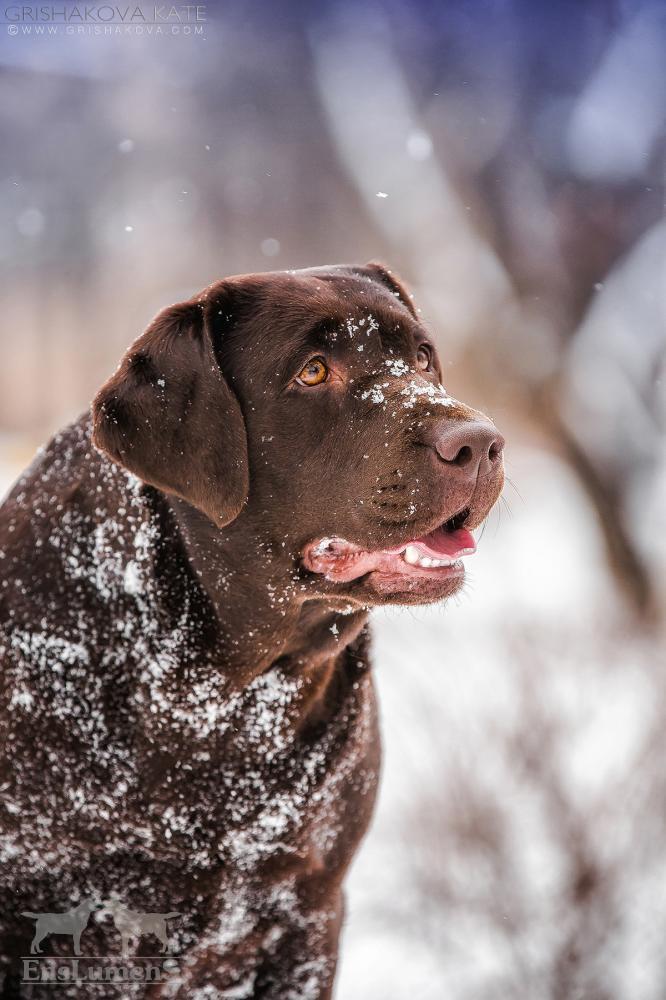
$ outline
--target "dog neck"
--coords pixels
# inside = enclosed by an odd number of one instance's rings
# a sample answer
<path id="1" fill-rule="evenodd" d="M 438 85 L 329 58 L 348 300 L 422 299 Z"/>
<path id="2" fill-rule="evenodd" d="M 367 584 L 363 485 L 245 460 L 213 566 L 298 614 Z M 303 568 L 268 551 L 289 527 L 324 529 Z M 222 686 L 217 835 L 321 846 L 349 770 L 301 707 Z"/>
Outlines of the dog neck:
<path id="1" fill-rule="evenodd" d="M 292 555 L 285 552 L 281 544 L 264 541 L 249 517 L 241 515 L 233 525 L 220 529 L 199 511 L 181 499 L 161 495 L 167 505 L 190 570 L 207 601 L 215 624 L 215 642 L 228 670 L 234 672 L 244 684 L 279 662 L 282 669 L 290 672 L 327 675 L 348 649 L 352 651 L 368 620 L 367 608 L 344 597 L 319 593 L 305 574 L 299 572 Z"/>

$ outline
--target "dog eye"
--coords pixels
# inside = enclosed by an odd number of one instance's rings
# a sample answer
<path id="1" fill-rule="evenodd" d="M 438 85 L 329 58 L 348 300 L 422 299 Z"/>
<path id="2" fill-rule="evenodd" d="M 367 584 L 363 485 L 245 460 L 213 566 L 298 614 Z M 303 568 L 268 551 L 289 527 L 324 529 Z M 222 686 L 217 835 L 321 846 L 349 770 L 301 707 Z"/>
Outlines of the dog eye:
<path id="1" fill-rule="evenodd" d="M 427 370 L 431 367 L 432 361 L 432 348 L 427 344 L 422 344 L 417 351 L 417 367 L 423 370 Z"/>
<path id="2" fill-rule="evenodd" d="M 313 358 L 302 369 L 297 377 L 297 381 L 301 384 L 307 386 L 314 386 L 323 383 L 327 378 L 329 373 L 326 365 L 321 358 Z"/>

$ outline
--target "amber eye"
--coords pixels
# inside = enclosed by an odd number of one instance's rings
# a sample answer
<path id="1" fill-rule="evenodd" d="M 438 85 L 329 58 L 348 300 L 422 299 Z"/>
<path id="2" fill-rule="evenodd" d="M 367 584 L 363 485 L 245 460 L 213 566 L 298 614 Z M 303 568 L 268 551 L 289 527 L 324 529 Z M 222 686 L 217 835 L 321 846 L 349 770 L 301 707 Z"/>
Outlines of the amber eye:
<path id="1" fill-rule="evenodd" d="M 423 344 L 418 348 L 417 355 L 417 367 L 424 370 L 430 369 L 432 362 L 432 348 L 427 344 Z"/>
<path id="2" fill-rule="evenodd" d="M 297 381 L 301 384 L 307 386 L 314 386 L 323 383 L 328 378 L 328 369 L 324 362 L 321 358 L 313 358 L 302 369 L 297 377 Z"/>

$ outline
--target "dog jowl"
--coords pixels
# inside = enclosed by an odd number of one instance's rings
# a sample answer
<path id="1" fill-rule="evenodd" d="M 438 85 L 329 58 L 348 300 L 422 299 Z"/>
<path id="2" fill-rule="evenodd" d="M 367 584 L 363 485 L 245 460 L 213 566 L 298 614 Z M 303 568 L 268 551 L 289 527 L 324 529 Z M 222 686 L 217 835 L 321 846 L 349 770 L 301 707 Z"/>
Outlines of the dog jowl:
<path id="1" fill-rule="evenodd" d="M 342 915 L 341 882 L 371 816 L 379 762 L 376 716 L 368 653 L 367 610 L 375 604 L 429 602 L 449 597 L 460 588 L 474 535 L 500 494 L 503 481 L 503 439 L 490 420 L 444 390 L 438 353 L 401 283 L 379 264 L 232 277 L 159 314 L 97 395 L 90 412 L 55 437 L 11 492 L 0 513 L 2 676 L 0 720 L 4 747 L 1 900 L 8 995 L 20 995 L 15 962 L 31 945 L 15 899 L 49 910 L 52 898 L 111 898 L 114 885 L 124 885 L 136 913 L 180 913 L 173 935 L 183 964 L 170 994 L 189 998 L 199 989 L 240 997 L 331 996 Z M 108 922 L 91 920 L 86 933 L 100 954 L 107 950 Z"/>

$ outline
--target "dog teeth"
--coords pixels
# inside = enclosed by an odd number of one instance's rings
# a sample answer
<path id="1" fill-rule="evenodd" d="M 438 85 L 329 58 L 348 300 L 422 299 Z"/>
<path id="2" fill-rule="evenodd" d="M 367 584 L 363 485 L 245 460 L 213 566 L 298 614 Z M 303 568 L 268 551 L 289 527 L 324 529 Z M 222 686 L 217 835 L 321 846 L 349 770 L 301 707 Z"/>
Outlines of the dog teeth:
<path id="1" fill-rule="evenodd" d="M 453 565 L 455 560 L 451 559 L 439 559 L 422 556 L 416 546 L 412 545 L 408 545 L 404 551 L 403 555 L 404 561 L 411 565 L 418 566 L 422 568 L 435 568 Z"/>
<path id="2" fill-rule="evenodd" d="M 403 556 L 404 560 L 409 564 L 414 565 L 418 565 L 420 561 L 420 554 L 416 546 L 408 545 L 404 551 Z"/>

